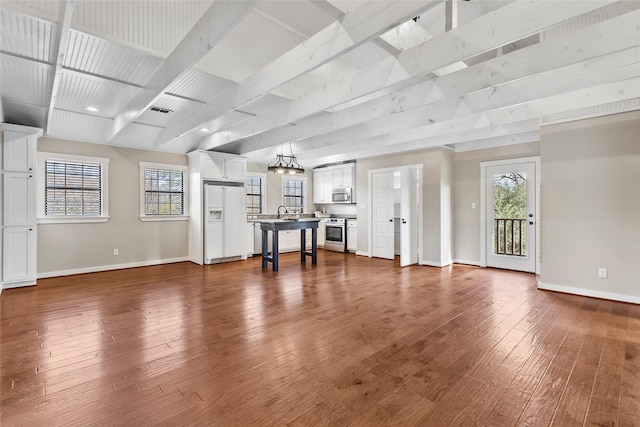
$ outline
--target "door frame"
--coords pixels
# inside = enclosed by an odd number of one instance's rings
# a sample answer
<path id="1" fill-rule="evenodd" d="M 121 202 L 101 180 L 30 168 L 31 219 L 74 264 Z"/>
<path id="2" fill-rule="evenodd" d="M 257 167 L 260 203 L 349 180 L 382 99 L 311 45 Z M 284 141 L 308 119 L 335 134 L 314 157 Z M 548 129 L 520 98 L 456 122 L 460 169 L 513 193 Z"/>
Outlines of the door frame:
<path id="1" fill-rule="evenodd" d="M 412 164 L 392 167 L 368 170 L 367 212 L 368 224 L 368 237 L 367 254 L 361 254 L 372 258 L 373 244 L 372 238 L 373 234 L 372 187 L 372 177 L 374 173 L 393 172 L 403 172 L 403 170 L 413 168 L 418 169 L 418 177 L 417 181 L 418 189 L 418 198 L 416 212 L 417 229 L 416 229 L 418 245 L 417 264 L 422 265 L 424 264 L 422 257 L 423 251 L 423 197 L 424 193 L 423 180 L 423 164 Z"/>
<path id="2" fill-rule="evenodd" d="M 541 178 L 540 156 L 530 156 L 532 157 L 517 158 L 492 161 L 480 162 L 480 191 L 480 251 L 480 267 L 487 267 L 487 260 L 486 241 L 487 237 L 486 210 L 487 206 L 486 175 L 486 171 L 488 167 L 508 165 L 522 163 L 534 163 L 536 176 L 535 191 L 535 240 L 536 244 L 535 263 L 535 274 L 540 274 L 540 186 Z"/>

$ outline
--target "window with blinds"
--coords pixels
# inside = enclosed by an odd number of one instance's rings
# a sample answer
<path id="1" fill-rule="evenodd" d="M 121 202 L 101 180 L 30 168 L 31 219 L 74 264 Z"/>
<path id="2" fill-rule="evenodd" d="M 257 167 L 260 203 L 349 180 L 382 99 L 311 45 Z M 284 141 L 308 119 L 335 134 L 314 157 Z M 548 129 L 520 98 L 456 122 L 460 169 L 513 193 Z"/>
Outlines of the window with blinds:
<path id="1" fill-rule="evenodd" d="M 292 179 L 286 179 L 286 177 L 283 181 L 283 205 L 287 207 L 291 212 L 303 212 L 304 202 L 304 181 L 300 180 Z"/>
<path id="2" fill-rule="evenodd" d="M 93 162 L 55 160 L 47 159 L 45 163 L 45 216 L 102 216 L 102 187 L 102 164 Z"/>
<path id="3" fill-rule="evenodd" d="M 184 172 L 180 170 L 163 169 L 146 167 L 144 171 L 145 199 L 145 215 L 184 215 L 185 209 L 184 202 L 185 198 L 184 187 Z"/>
<path id="4" fill-rule="evenodd" d="M 246 198 L 247 214 L 258 214 L 263 213 L 263 179 L 260 177 L 248 176 L 246 179 Z"/>

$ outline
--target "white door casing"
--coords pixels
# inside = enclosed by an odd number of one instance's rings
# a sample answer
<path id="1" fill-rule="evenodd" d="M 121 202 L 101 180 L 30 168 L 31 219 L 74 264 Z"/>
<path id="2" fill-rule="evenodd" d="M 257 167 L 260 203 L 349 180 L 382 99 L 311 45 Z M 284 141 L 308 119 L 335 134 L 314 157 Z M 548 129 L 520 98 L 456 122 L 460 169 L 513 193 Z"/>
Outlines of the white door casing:
<path id="1" fill-rule="evenodd" d="M 539 242 L 539 231 L 538 227 L 539 207 L 537 202 L 539 189 L 540 175 L 539 157 L 524 158 L 481 163 L 481 265 L 486 266 L 521 271 L 539 273 L 539 258 L 538 254 Z M 497 226 L 494 220 L 494 178 L 498 176 L 515 173 L 526 178 L 526 217 L 519 221 L 497 221 Z M 521 255 L 517 239 L 512 237 L 513 247 L 504 238 L 503 230 L 509 236 L 512 229 L 514 234 L 519 235 L 520 228 L 522 222 L 522 233 L 526 240 Z M 500 241 L 496 244 L 494 233 L 497 227 L 501 228 L 499 232 Z"/>

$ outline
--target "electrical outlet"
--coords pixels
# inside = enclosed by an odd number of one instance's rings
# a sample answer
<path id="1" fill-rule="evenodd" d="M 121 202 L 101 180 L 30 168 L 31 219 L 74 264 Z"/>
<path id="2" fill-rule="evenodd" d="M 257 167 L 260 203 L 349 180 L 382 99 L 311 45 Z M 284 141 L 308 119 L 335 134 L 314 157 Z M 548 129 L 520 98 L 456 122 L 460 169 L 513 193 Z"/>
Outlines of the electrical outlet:
<path id="1" fill-rule="evenodd" d="M 598 277 L 601 278 L 607 278 L 607 269 L 605 268 L 599 268 L 598 271 Z"/>
<path id="2" fill-rule="evenodd" d="M 114 249 L 113 251 L 113 255 L 116 256 L 120 255 L 119 254 L 119 249 Z"/>
<path id="3" fill-rule="evenodd" d="M 476 209 L 476 203 L 472 203 L 471 206 L 472 209 Z"/>

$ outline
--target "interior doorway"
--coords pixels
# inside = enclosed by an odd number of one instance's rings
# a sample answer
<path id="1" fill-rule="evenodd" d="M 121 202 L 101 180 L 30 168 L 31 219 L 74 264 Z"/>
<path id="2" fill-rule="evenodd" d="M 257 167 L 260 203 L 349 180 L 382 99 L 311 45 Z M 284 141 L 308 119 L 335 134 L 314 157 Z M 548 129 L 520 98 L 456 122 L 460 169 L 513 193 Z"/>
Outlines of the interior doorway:
<path id="1" fill-rule="evenodd" d="M 529 272 L 537 272 L 538 246 L 538 231 L 537 224 L 538 212 L 539 158 L 531 158 L 481 163 L 481 202 L 482 227 L 481 234 L 481 257 L 485 266 Z"/>
<path id="2" fill-rule="evenodd" d="M 422 182 L 422 165 L 416 165 L 396 168 L 369 171 L 370 215 L 369 239 L 370 245 L 369 256 L 392 259 L 399 255 L 401 267 L 418 263 L 422 244 L 420 237 L 422 210 L 421 190 Z"/>

